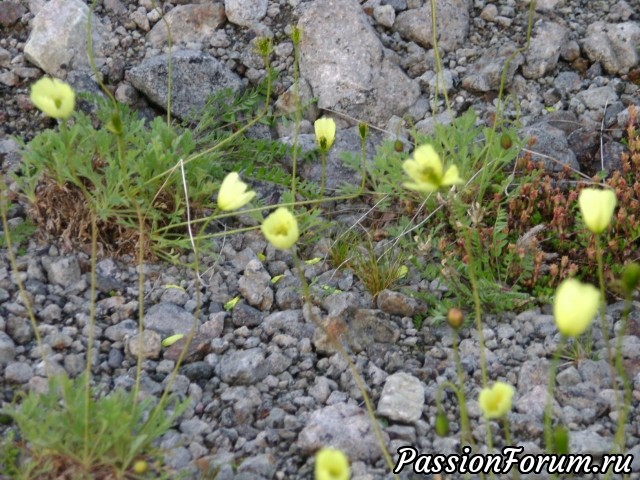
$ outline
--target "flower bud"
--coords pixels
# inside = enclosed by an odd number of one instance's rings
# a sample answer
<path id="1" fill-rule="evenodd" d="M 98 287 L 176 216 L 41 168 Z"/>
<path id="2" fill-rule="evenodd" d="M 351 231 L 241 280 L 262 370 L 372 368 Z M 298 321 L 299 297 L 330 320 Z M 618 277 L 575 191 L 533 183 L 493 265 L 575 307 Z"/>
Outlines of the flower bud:
<path id="1" fill-rule="evenodd" d="M 625 266 L 622 273 L 622 285 L 624 292 L 626 296 L 630 296 L 633 292 L 638 286 L 640 282 L 640 264 L 634 262 Z"/>
<path id="2" fill-rule="evenodd" d="M 464 313 L 460 309 L 456 308 L 451 308 L 447 313 L 447 321 L 450 326 L 455 329 L 459 329 L 462 325 L 464 321 Z"/>
<path id="3" fill-rule="evenodd" d="M 553 430 L 552 441 L 552 452 L 557 455 L 565 455 L 569 453 L 569 435 L 566 427 L 562 426 L 558 426 Z"/>
<path id="4" fill-rule="evenodd" d="M 440 412 L 436 415 L 435 424 L 435 430 L 437 435 L 441 437 L 445 437 L 449 432 L 449 423 L 447 418 L 445 414 Z"/>

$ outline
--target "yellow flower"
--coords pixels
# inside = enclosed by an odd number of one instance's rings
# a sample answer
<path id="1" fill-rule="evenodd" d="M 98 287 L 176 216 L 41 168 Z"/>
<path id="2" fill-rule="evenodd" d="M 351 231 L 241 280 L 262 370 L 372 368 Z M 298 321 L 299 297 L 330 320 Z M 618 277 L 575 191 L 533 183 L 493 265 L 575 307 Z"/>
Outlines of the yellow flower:
<path id="1" fill-rule="evenodd" d="M 261 229 L 265 237 L 275 248 L 283 250 L 291 248 L 299 238 L 299 234 L 297 221 L 294 215 L 285 207 L 279 207 L 263 221 Z"/>
<path id="2" fill-rule="evenodd" d="M 584 284 L 574 278 L 570 278 L 563 281 L 557 288 L 553 305 L 553 312 L 556 324 L 560 332 L 567 336 L 576 337 L 583 333 L 589 326 L 598 310 L 600 299 L 600 293 L 592 284 Z"/>
<path id="3" fill-rule="evenodd" d="M 588 229 L 594 233 L 599 234 L 603 232 L 608 226 L 611 220 L 617 201 L 615 194 L 612 190 L 608 189 L 601 190 L 599 189 L 585 188 L 580 193 L 578 201 L 581 212 L 585 223 Z"/>
<path id="4" fill-rule="evenodd" d="M 53 118 L 62 119 L 68 118 L 73 112 L 75 105 L 75 95 L 73 89 L 66 83 L 60 80 L 44 77 L 32 85 L 30 96 L 32 103 L 46 115 Z"/>
<path id="5" fill-rule="evenodd" d="M 489 419 L 493 419 L 502 417 L 511 409 L 513 396 L 515 392 L 515 388 L 509 384 L 498 381 L 490 388 L 483 388 L 480 393 L 478 399 L 479 406 L 483 412 L 485 418 Z"/>
<path id="6" fill-rule="evenodd" d="M 463 183 L 463 181 L 459 176 L 458 168 L 454 165 L 450 166 L 443 175 L 444 168 L 440 157 L 431 145 L 427 144 L 416 148 L 414 152 L 414 158 L 406 160 L 403 164 L 403 168 L 405 171 L 414 182 L 403 183 L 406 188 L 427 193 L 437 191 L 440 187 Z"/>
<path id="7" fill-rule="evenodd" d="M 316 453 L 315 462 L 315 480 L 349 480 L 350 476 L 350 469 L 347 457 L 342 451 L 331 448 L 323 448 Z"/>
<path id="8" fill-rule="evenodd" d="M 222 183 L 218 196 L 218 207 L 224 211 L 230 211 L 238 209 L 247 204 L 256 194 L 254 191 L 247 191 L 247 184 L 241 181 L 237 172 L 230 172 L 225 178 Z"/>
<path id="9" fill-rule="evenodd" d="M 327 152 L 334 143 L 336 131 L 336 126 L 334 121 L 332 118 L 325 117 L 317 119 L 314 124 L 315 135 L 318 146 L 322 151 Z"/>
<path id="10" fill-rule="evenodd" d="M 147 461 L 143 460 L 137 460 L 133 465 L 133 469 L 134 473 L 139 474 L 143 474 L 147 472 L 149 468 Z"/>

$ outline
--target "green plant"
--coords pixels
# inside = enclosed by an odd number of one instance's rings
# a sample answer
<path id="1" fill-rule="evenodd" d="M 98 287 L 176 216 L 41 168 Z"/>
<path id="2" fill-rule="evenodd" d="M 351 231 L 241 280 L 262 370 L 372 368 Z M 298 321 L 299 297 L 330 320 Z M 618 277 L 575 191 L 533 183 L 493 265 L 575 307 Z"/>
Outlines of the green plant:
<path id="1" fill-rule="evenodd" d="M 26 220 L 27 221 L 22 222 L 15 226 L 10 228 L 8 234 L 12 236 L 15 245 L 20 245 L 30 238 L 38 231 L 38 227 L 30 221 Z M 7 248 L 7 244 L 4 234 L 0 239 L 0 248 Z"/>
<path id="2" fill-rule="evenodd" d="M 153 399 L 136 401 L 135 392 L 126 392 L 118 388 L 107 396 L 96 398 L 92 396 L 86 405 L 84 376 L 72 380 L 62 376 L 50 379 L 48 392 L 43 394 L 31 392 L 25 395 L 19 403 L 3 409 L 3 413 L 12 417 L 19 429 L 26 446 L 23 453 L 35 468 L 46 471 L 37 477 L 41 479 L 69 478 L 86 479 L 128 478 L 132 473 L 132 466 L 136 460 L 143 459 L 151 464 L 158 460 L 159 453 L 151 444 L 167 430 L 186 407 L 189 401 L 175 402 L 171 406 L 172 412 L 167 414 L 163 404 L 153 405 Z M 78 413 L 89 409 L 89 425 L 85 425 L 85 417 Z M 158 472 L 151 474 L 138 478 L 157 478 Z"/>

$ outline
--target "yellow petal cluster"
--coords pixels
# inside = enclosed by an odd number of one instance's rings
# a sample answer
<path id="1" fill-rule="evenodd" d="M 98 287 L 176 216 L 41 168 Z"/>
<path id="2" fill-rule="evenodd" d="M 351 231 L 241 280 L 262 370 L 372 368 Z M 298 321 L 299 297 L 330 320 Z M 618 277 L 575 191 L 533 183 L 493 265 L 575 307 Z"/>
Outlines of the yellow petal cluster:
<path id="1" fill-rule="evenodd" d="M 283 250 L 291 248 L 299 238 L 299 234 L 297 221 L 294 215 L 285 207 L 279 207 L 264 220 L 261 227 L 264 236 L 275 248 Z"/>
<path id="2" fill-rule="evenodd" d="M 439 156 L 435 150 L 431 145 L 427 144 L 416 148 L 414 152 L 413 158 L 407 159 L 403 164 L 403 169 L 413 181 L 404 183 L 404 186 L 409 189 L 425 193 L 435 192 L 441 187 L 464 183 L 459 176 L 458 166 L 452 165 L 444 173 L 444 166 Z"/>
<path id="3" fill-rule="evenodd" d="M 315 136 L 318 147 L 323 151 L 326 152 L 330 149 L 334 142 L 336 131 L 336 126 L 334 121 L 332 118 L 324 117 L 316 120 L 314 123 Z"/>
<path id="4" fill-rule="evenodd" d="M 586 225 L 589 230 L 596 234 L 600 234 L 609 226 L 617 201 L 615 194 L 611 189 L 600 189 L 586 188 L 581 191 L 578 199 L 579 207 Z"/>
<path id="5" fill-rule="evenodd" d="M 31 89 L 30 98 L 33 104 L 47 116 L 58 119 L 66 119 L 72 114 L 75 106 L 75 94 L 71 86 L 61 80 L 45 77 L 43 77 L 32 85 Z"/>
<path id="6" fill-rule="evenodd" d="M 553 305 L 553 313 L 558 330 L 564 335 L 571 337 L 576 337 L 583 333 L 590 325 L 598 310 L 600 299 L 600 293 L 592 284 L 583 284 L 578 279 L 570 278 L 563 281 L 557 288 Z"/>
<path id="7" fill-rule="evenodd" d="M 323 448 L 317 452 L 315 459 L 315 480 L 349 480 L 350 476 L 350 469 L 348 460 L 345 454 L 339 450 L 331 448 Z"/>
<path id="8" fill-rule="evenodd" d="M 506 383 L 498 381 L 490 388 L 487 387 L 482 389 L 478 398 L 478 402 L 483 414 L 486 419 L 493 419 L 502 417 L 510 411 L 512 404 L 512 399 L 516 389 L 512 386 Z"/>
<path id="9" fill-rule="evenodd" d="M 241 181 L 237 172 L 230 172 L 225 178 L 222 183 L 218 196 L 218 207 L 224 211 L 230 211 L 238 209 L 247 204 L 256 194 L 254 191 L 247 191 L 247 184 Z"/>

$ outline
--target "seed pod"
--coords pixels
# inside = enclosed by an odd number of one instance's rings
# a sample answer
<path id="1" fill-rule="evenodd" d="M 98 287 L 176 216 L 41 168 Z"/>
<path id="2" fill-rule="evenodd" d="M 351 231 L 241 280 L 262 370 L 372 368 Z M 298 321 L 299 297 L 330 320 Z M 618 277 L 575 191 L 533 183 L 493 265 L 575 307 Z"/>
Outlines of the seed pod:
<path id="1" fill-rule="evenodd" d="M 461 327 L 464 321 L 464 313 L 460 309 L 456 308 L 451 308 L 447 313 L 447 321 L 451 327 L 457 330 Z"/>
<path id="2" fill-rule="evenodd" d="M 504 150 L 510 149 L 513 143 L 511 138 L 509 134 L 505 132 L 506 133 L 503 133 L 500 140 L 501 146 Z"/>

